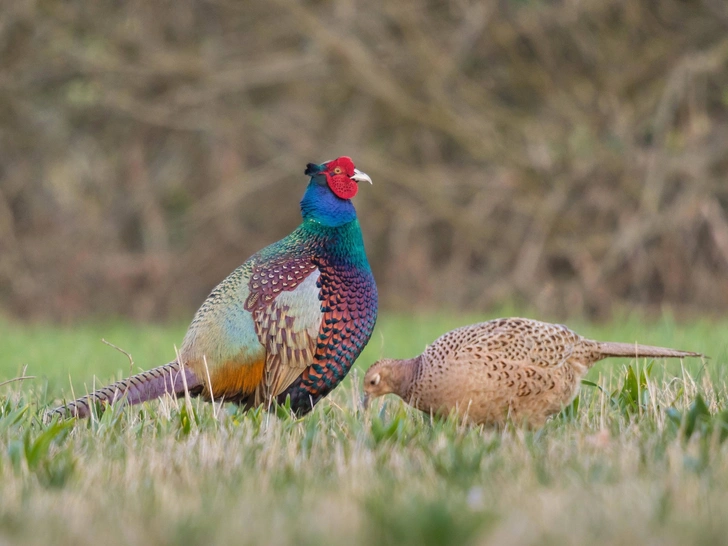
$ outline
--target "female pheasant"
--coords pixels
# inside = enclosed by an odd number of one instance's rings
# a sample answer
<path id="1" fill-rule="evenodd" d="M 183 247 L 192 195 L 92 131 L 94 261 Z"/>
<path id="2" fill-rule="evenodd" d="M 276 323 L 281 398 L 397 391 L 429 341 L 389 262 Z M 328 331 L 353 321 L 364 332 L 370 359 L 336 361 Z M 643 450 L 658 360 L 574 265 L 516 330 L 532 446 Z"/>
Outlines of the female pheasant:
<path id="1" fill-rule="evenodd" d="M 363 385 L 365 407 L 369 398 L 394 393 L 416 408 L 427 413 L 442 414 L 459 411 L 467 421 L 478 424 L 502 425 L 508 418 L 534 426 L 541 426 L 549 416 L 558 412 L 572 401 L 578 392 L 581 379 L 594 363 L 606 357 L 700 357 L 698 353 L 628 343 L 602 342 L 585 339 L 562 325 L 551 324 L 523 318 L 503 318 L 459 328 L 441 336 L 419 356 L 405 360 L 383 359 L 372 365 L 366 372 Z"/>
<path id="2" fill-rule="evenodd" d="M 50 415 L 88 417 L 91 404 L 123 401 L 132 405 L 167 394 L 181 396 L 187 390 L 208 399 L 234 401 L 250 407 L 290 398 L 291 408 L 300 415 L 308 412 L 343 379 L 371 336 L 377 316 L 378 300 L 376 285 L 366 256 L 360 226 L 351 199 L 357 194 L 359 182 L 372 180 L 366 174 L 357 170 L 349 157 L 342 157 L 322 164 L 308 164 L 305 173 L 311 178 L 301 203 L 303 222 L 290 235 L 255 254 L 216 287 L 197 311 L 181 345 L 178 360 L 113 384 L 52 411 Z"/>

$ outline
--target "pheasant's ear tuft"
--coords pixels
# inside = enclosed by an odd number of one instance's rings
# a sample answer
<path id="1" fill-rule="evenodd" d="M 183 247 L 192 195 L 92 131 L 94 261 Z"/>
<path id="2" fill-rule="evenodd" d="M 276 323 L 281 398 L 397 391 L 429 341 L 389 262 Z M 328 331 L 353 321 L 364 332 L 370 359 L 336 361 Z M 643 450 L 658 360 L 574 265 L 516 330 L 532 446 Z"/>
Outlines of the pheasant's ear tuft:
<path id="1" fill-rule="evenodd" d="M 310 176 L 317 174 L 322 170 L 322 166 L 317 164 L 312 163 L 308 163 L 305 170 L 304 174 Z"/>

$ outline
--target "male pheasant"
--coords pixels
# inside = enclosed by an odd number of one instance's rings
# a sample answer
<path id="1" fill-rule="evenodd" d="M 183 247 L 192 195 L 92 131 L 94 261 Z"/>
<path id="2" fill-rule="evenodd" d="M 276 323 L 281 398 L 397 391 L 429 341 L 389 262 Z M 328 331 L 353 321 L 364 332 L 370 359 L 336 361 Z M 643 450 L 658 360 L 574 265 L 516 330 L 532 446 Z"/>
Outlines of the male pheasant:
<path id="1" fill-rule="evenodd" d="M 248 408 L 289 398 L 292 410 L 299 414 L 307 413 L 342 380 L 370 338 L 376 321 L 378 304 L 377 288 L 366 256 L 360 227 L 352 200 L 358 190 L 358 182 L 372 182 L 366 174 L 357 170 L 349 157 L 342 157 L 322 164 L 308 164 L 305 173 L 311 177 L 301 203 L 303 222 L 290 235 L 256 253 L 217 286 L 203 303 L 192 320 L 175 361 L 110 385 L 52 411 L 51 415 L 86 417 L 91 411 L 91 405 L 121 400 L 133 405 L 168 393 L 180 397 L 186 391 L 209 399 L 239 402 Z"/>
<path id="2" fill-rule="evenodd" d="M 594 363 L 606 357 L 700 357 L 698 353 L 628 343 L 602 342 L 585 339 L 564 326 L 520 318 L 502 318 L 456 329 L 441 336 L 419 356 L 404 360 L 383 359 L 373 364 L 365 374 L 363 387 L 365 407 L 370 398 L 394 393 L 422 412 L 442 415 L 457 411 L 468 421 L 475 424 L 502 425 L 508 419 L 538 427 L 572 401 L 578 392 L 581 379 Z"/>

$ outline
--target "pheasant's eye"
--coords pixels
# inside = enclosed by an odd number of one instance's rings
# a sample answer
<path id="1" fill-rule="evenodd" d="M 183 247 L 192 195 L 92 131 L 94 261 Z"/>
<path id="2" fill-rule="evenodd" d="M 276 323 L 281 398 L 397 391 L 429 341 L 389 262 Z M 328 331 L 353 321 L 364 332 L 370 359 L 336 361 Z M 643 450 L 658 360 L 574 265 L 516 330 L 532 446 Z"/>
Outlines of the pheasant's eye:
<path id="1" fill-rule="evenodd" d="M 343 170 L 341 167 L 335 167 L 334 169 L 334 173 L 338 175 L 341 174 L 342 174 Z"/>
<path id="2" fill-rule="evenodd" d="M 377 374 L 370 380 L 370 384 L 374 386 L 379 384 L 381 378 L 380 374 Z"/>

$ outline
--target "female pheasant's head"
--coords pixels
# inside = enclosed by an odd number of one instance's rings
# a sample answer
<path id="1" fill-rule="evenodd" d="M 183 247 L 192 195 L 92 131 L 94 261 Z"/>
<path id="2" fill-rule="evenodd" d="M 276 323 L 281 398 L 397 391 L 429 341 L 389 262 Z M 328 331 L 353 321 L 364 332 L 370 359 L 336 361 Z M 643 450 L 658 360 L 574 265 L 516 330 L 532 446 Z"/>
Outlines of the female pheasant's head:
<path id="1" fill-rule="evenodd" d="M 369 176 L 355 168 L 353 161 L 349 157 L 343 156 L 336 159 L 319 164 L 309 163 L 304 174 L 311 176 L 311 180 L 301 203 L 301 208 L 304 219 L 310 219 L 331 226 L 342 225 L 351 221 L 357 216 L 351 200 L 358 192 L 358 183 L 364 181 L 373 183 Z"/>
<path id="2" fill-rule="evenodd" d="M 384 358 L 376 362 L 369 368 L 365 374 L 363 382 L 363 390 L 362 405 L 367 408 L 370 400 L 388 394 L 393 393 L 404 398 L 412 380 L 412 365 L 416 363 L 416 359 L 405 360 L 389 359 Z"/>

